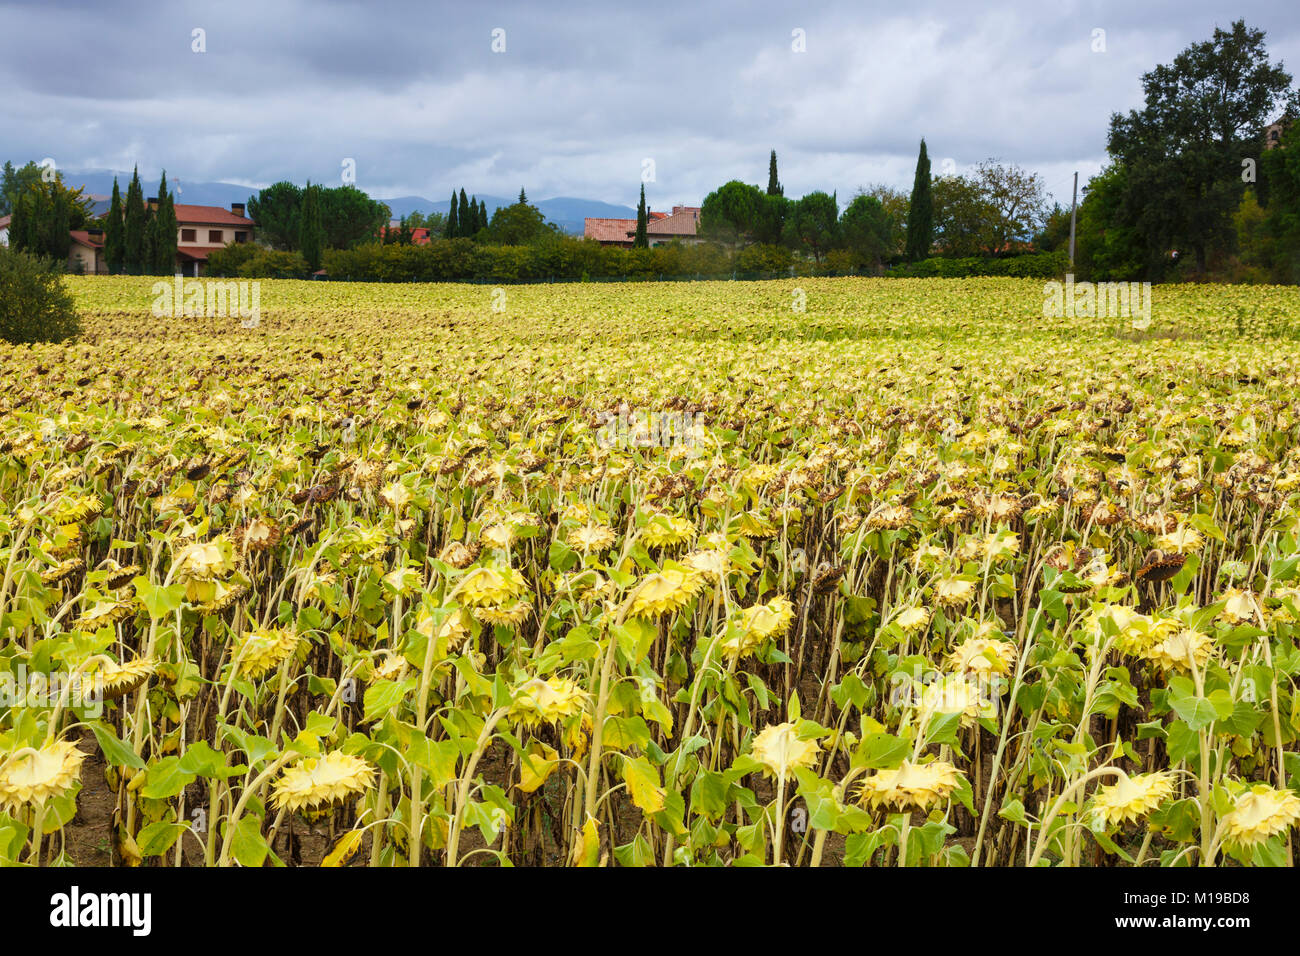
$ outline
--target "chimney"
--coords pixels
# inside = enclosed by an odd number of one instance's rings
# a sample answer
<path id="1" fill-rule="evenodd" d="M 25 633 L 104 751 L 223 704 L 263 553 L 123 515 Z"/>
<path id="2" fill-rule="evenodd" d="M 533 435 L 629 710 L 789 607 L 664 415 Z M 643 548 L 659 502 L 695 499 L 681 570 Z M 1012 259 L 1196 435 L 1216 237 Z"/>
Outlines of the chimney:
<path id="1" fill-rule="evenodd" d="M 104 231 L 101 229 L 95 228 L 91 228 L 87 230 L 88 239 L 92 242 L 102 244 L 104 240 Z"/>
<path id="2" fill-rule="evenodd" d="M 157 211 L 158 207 L 158 197 L 149 197 L 146 204 L 149 211 Z"/>
<path id="3" fill-rule="evenodd" d="M 245 203 L 237 203 L 231 202 L 231 212 L 235 215 L 241 217 L 245 217 Z"/>

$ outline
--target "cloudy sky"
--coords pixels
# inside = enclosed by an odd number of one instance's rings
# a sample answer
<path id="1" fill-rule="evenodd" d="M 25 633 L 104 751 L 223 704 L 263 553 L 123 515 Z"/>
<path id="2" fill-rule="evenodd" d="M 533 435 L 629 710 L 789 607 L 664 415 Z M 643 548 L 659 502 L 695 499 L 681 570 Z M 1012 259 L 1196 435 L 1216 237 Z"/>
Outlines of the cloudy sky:
<path id="1" fill-rule="evenodd" d="M 575 196 L 634 205 L 647 160 L 654 164 L 646 192 L 652 208 L 699 201 L 715 186 L 734 177 L 765 186 L 768 150 L 776 148 L 787 195 L 836 189 L 842 201 L 871 182 L 910 187 L 918 140 L 925 136 L 937 171 L 947 159 L 959 171 L 989 157 L 1033 168 L 1067 204 L 1072 170 L 1084 180 L 1102 164 L 1108 116 L 1141 104 L 1140 74 L 1240 17 L 1267 32 L 1270 53 L 1300 76 L 1300 5 L 1282 0 L 1004 3 L 991 10 L 966 2 L 676 2 L 351 2 L 320 0 L 202 3 L 0 2 L 0 160 L 54 159 L 62 169 L 141 169 L 142 175 L 263 185 L 281 179 L 339 182 L 344 160 L 355 159 L 357 184 L 379 198 L 414 194 L 442 200 L 456 187 L 487 195 Z"/>

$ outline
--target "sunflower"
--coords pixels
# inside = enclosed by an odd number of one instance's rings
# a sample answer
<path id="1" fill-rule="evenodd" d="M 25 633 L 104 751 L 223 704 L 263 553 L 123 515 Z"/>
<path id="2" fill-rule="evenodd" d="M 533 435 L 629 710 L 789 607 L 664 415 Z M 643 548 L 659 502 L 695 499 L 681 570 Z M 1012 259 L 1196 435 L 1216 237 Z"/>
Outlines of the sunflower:
<path id="1" fill-rule="evenodd" d="M 481 534 L 481 541 L 490 548 L 505 551 L 509 550 L 516 539 L 515 529 L 507 523 L 498 522 L 490 524 L 484 528 Z"/>
<path id="2" fill-rule="evenodd" d="M 969 602 L 974 595 L 976 587 L 975 581 L 969 577 L 959 576 L 952 576 L 936 581 L 934 587 L 934 599 L 940 606 L 949 607 L 963 605 Z"/>
<path id="3" fill-rule="evenodd" d="M 503 627 L 516 628 L 526 619 L 531 610 L 531 606 L 528 601 L 521 600 L 511 605 L 488 605 L 475 607 L 472 612 L 474 617 L 482 622 Z"/>
<path id="4" fill-rule="evenodd" d="M 584 711 L 585 694 L 576 682 L 566 678 L 552 677 L 547 679 L 533 678 L 523 682 L 512 690 L 512 702 L 507 715 L 510 720 L 525 727 L 532 727 L 544 724 L 551 724 Z"/>
<path id="5" fill-rule="evenodd" d="M 907 526 L 912 520 L 912 510 L 905 505 L 889 505 L 872 512 L 865 521 L 868 531 L 889 530 L 898 530 Z"/>
<path id="6" fill-rule="evenodd" d="M 94 631 L 101 627 L 111 626 L 131 618 L 136 610 L 135 601 L 101 601 L 78 616 L 72 623 L 73 628 L 85 631 Z"/>
<path id="7" fill-rule="evenodd" d="M 513 601 L 527 590 L 528 583 L 521 573 L 511 567 L 479 567 L 461 580 L 457 588 L 458 597 L 461 603 L 469 607 L 479 607 L 493 605 L 504 605 Z"/>
<path id="8" fill-rule="evenodd" d="M 233 652 L 233 660 L 240 676 L 256 679 L 279 666 L 298 648 L 300 638 L 293 631 L 284 629 L 259 629 L 245 635 Z"/>
<path id="9" fill-rule="evenodd" d="M 567 542 L 574 550 L 586 553 L 603 551 L 607 549 L 614 543 L 616 536 L 612 528 L 599 524 L 590 523 L 571 530 L 567 537 Z"/>
<path id="10" fill-rule="evenodd" d="M 137 576 L 141 573 L 141 567 L 135 564 L 124 566 L 116 566 L 108 569 L 109 573 L 106 582 L 109 589 L 116 590 L 126 586 Z"/>
<path id="11" fill-rule="evenodd" d="M 930 622 L 931 614 L 929 610 L 921 607 L 911 606 L 905 608 L 894 617 L 892 622 L 907 634 L 914 634 L 924 630 Z"/>
<path id="12" fill-rule="evenodd" d="M 443 619 L 441 623 L 435 627 L 433 615 L 422 606 L 417 614 L 416 630 L 425 637 L 437 641 L 446 640 L 449 653 L 456 651 L 470 635 L 470 624 L 469 613 L 466 609 L 458 607 L 451 610 Z"/>
<path id="13" fill-rule="evenodd" d="M 762 764 L 765 775 L 783 779 L 788 778 L 793 769 L 801 767 L 811 767 L 820 749 L 819 743 L 812 739 L 799 739 L 796 730 L 796 723 L 785 722 L 769 726 L 755 736 L 752 745 L 752 756 Z"/>
<path id="14" fill-rule="evenodd" d="M 728 551 L 723 548 L 716 549 L 692 551 L 683 558 L 683 565 L 697 572 L 704 578 L 712 583 L 719 583 L 732 568 Z"/>
<path id="15" fill-rule="evenodd" d="M 79 778 L 80 766 L 87 755 L 68 741 L 56 741 L 39 748 L 25 747 L 6 754 L 0 754 L 0 807 L 16 812 L 25 805 L 42 805 L 46 800 L 61 796 L 68 792 Z"/>
<path id="16" fill-rule="evenodd" d="M 1233 808 L 1223 819 L 1229 841 L 1239 846 L 1246 847 L 1256 845 L 1293 826 L 1300 820 L 1300 800 L 1290 789 L 1280 790 L 1259 782 L 1245 790 L 1236 797 Z"/>
<path id="17" fill-rule="evenodd" d="M 1121 777 L 1117 783 L 1100 787 L 1093 798 L 1093 819 L 1107 828 L 1144 817 L 1174 794 L 1174 775 L 1167 771 Z"/>
<path id="18" fill-rule="evenodd" d="M 954 648 L 948 657 L 949 666 L 955 671 L 980 677 L 986 677 L 1009 674 L 1016 657 L 1016 646 L 1009 641 L 975 636 L 969 638 Z"/>
<path id="19" fill-rule="evenodd" d="M 319 758 L 305 758 L 286 768 L 274 788 L 273 800 L 278 808 L 292 810 L 309 809 L 341 800 L 352 795 L 359 795 L 374 785 L 375 769 L 362 758 L 346 754 L 341 751 L 332 751 Z"/>
<path id="20" fill-rule="evenodd" d="M 242 552 L 261 552 L 273 547 L 279 542 L 282 532 L 272 520 L 262 517 L 257 517 L 234 532 L 232 537 Z"/>
<path id="21" fill-rule="evenodd" d="M 756 511 L 744 511 L 736 517 L 736 533 L 742 537 L 753 540 L 760 540 L 774 537 L 778 531 L 770 519 Z"/>
<path id="22" fill-rule="evenodd" d="M 1184 528 L 1159 536 L 1154 543 L 1154 547 L 1162 552 L 1186 555 L 1200 550 L 1204 543 L 1204 538 L 1199 532 L 1191 528 Z"/>
<path id="23" fill-rule="evenodd" d="M 40 576 L 42 583 L 47 586 L 52 586 L 61 583 L 74 574 L 85 569 L 85 561 L 79 558 L 71 558 L 63 561 L 59 564 L 42 572 Z"/>
<path id="24" fill-rule="evenodd" d="M 1225 594 L 1224 599 L 1225 605 L 1219 616 L 1229 623 L 1235 625 L 1255 620 L 1257 611 L 1256 597 L 1251 591 L 1234 588 L 1230 588 Z"/>
<path id="25" fill-rule="evenodd" d="M 631 615 L 637 617 L 654 617 L 678 610 L 687 604 L 690 600 L 703 586 L 702 576 L 687 567 L 668 567 L 661 571 L 650 575 L 643 579 L 636 589 L 630 610 Z"/>
<path id="26" fill-rule="evenodd" d="M 738 632 L 723 643 L 722 648 L 729 656 L 738 657 L 751 653 L 763 644 L 767 639 L 781 636 L 787 632 L 794 617 L 793 605 L 787 598 L 779 596 L 766 603 L 754 605 L 742 610 L 736 625 Z"/>
<path id="27" fill-rule="evenodd" d="M 216 595 L 216 582 L 227 575 L 235 569 L 232 542 L 223 538 L 217 538 L 210 542 L 191 544 L 176 555 L 173 566 L 176 579 L 186 585 L 186 598 L 193 603 L 202 603 L 212 601 Z"/>
<path id="28" fill-rule="evenodd" d="M 925 810 L 944 801 L 959 784 L 959 773 L 952 764 L 944 761 L 935 761 L 924 764 L 916 764 L 906 760 L 896 769 L 880 770 L 864 781 L 859 791 L 859 802 L 874 809 L 889 805 L 901 811 L 914 808 Z"/>
<path id="29" fill-rule="evenodd" d="M 688 542 L 696 536 L 697 532 L 692 522 L 683 517 L 661 514 L 652 515 L 640 532 L 641 540 L 649 547 L 674 547 Z"/>
<path id="30" fill-rule="evenodd" d="M 1213 641 L 1206 635 L 1191 629 L 1183 629 L 1167 637 L 1160 643 L 1148 649 L 1144 656 L 1158 664 L 1164 670 L 1179 670 L 1191 673 L 1193 662 L 1197 671 L 1203 672 L 1213 649 Z"/>
<path id="31" fill-rule="evenodd" d="M 949 674 L 925 687 L 921 695 L 919 710 L 923 719 L 936 714 L 941 715 L 959 714 L 962 728 L 973 726 L 979 719 L 997 716 L 995 705 L 978 681 L 970 679 L 964 674 Z"/>
<path id="32" fill-rule="evenodd" d="M 155 673 L 158 662 L 150 658 L 139 658 L 118 664 L 102 654 L 96 660 L 97 666 L 93 673 L 96 685 L 100 688 L 105 699 L 116 699 L 136 689 Z"/>
<path id="33" fill-rule="evenodd" d="M 446 545 L 439 554 L 439 560 L 459 570 L 463 570 L 476 559 L 482 547 L 477 543 L 469 545 L 459 542 L 451 542 Z"/>

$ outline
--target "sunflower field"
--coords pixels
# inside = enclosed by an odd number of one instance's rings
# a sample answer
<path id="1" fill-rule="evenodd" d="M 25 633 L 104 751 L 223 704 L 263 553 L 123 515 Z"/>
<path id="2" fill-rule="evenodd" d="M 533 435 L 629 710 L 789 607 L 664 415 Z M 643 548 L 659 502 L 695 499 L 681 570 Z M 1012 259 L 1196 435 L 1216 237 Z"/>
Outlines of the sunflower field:
<path id="1" fill-rule="evenodd" d="M 1039 280 L 854 279 L 506 287 L 261 281 L 259 321 L 204 314 L 157 318 L 150 278 L 69 278 L 86 330 L 75 343 L 0 348 L 0 862 L 17 865 L 238 866 L 1290 866 L 1300 814 L 1300 292 L 1276 287 L 1157 286 L 1149 328 L 1105 318 L 1045 319 Z"/>

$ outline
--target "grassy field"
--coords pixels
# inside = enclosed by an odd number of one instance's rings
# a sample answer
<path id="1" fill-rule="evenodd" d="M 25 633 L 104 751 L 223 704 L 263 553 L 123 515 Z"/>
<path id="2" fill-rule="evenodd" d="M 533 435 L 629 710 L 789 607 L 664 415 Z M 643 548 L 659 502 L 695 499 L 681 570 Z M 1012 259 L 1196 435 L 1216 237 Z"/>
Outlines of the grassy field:
<path id="1" fill-rule="evenodd" d="M 489 286 L 260 282 L 258 317 L 157 315 L 151 278 L 70 279 L 86 328 L 75 345 L 0 349 L 0 862 L 138 865 L 848 865 L 1291 865 L 1299 810 L 1300 412 L 1297 396 L 1300 291 L 1273 287 L 1157 286 L 1148 328 L 1121 317 L 1045 318 L 1041 281 L 812 279 L 751 283 Z"/>

